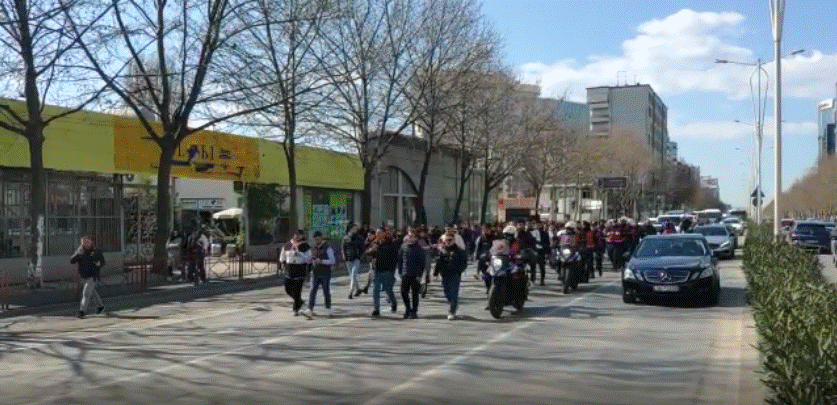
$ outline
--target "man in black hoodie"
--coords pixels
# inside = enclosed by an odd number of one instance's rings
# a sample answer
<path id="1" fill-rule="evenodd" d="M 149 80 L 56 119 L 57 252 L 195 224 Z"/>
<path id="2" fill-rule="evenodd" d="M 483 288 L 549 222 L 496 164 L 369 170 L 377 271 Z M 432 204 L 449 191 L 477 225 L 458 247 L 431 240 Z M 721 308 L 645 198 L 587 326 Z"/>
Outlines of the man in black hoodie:
<path id="1" fill-rule="evenodd" d="M 91 237 L 86 236 L 81 239 L 81 244 L 70 260 L 71 264 L 78 264 L 78 272 L 80 277 L 83 281 L 83 289 L 78 316 L 80 318 L 84 318 L 87 308 L 90 304 L 91 300 L 97 302 L 97 314 L 102 312 L 104 308 L 101 298 L 95 288 L 100 275 L 100 269 L 105 265 L 105 261 L 102 252 L 94 247 L 93 241 Z"/>
<path id="2" fill-rule="evenodd" d="M 419 242 L 415 234 L 412 232 L 406 235 L 404 243 L 401 247 L 398 256 L 398 270 L 401 277 L 401 293 L 405 306 L 404 319 L 416 319 L 421 285 L 420 281 L 425 269 L 426 259 L 426 252 Z"/>

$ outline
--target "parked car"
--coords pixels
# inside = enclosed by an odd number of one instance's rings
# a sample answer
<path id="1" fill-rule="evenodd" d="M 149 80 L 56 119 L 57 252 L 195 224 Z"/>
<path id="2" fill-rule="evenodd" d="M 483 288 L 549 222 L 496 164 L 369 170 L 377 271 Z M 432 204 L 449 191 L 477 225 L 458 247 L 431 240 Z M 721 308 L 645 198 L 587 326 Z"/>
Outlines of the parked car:
<path id="1" fill-rule="evenodd" d="M 738 235 L 743 235 L 745 228 L 745 224 L 740 218 L 736 217 L 728 217 L 722 221 L 723 224 L 728 226 L 732 228 Z"/>
<path id="2" fill-rule="evenodd" d="M 795 220 L 791 219 L 782 219 L 780 222 L 780 227 L 783 234 L 787 235 L 790 231 L 790 229 L 794 226 L 795 222 Z"/>
<path id="3" fill-rule="evenodd" d="M 624 303 L 634 303 L 638 299 L 647 299 L 653 297 L 673 297 L 692 300 L 699 300 L 710 305 L 718 304 L 720 294 L 720 277 L 717 267 L 717 260 L 714 256 L 705 237 L 699 234 L 672 234 L 649 236 L 641 241 L 622 274 L 623 299 Z"/>
<path id="4" fill-rule="evenodd" d="M 735 256 L 735 249 L 737 248 L 734 234 L 727 226 L 721 225 L 708 225 L 694 228 L 693 232 L 704 236 L 710 249 L 715 253 L 717 257 L 722 258 L 733 259 Z"/>
<path id="5" fill-rule="evenodd" d="M 792 243 L 804 248 L 818 251 L 820 253 L 831 253 L 832 249 L 831 242 L 831 234 L 823 224 L 819 222 L 800 222 L 795 223 L 789 232 L 788 236 L 788 240 Z"/>

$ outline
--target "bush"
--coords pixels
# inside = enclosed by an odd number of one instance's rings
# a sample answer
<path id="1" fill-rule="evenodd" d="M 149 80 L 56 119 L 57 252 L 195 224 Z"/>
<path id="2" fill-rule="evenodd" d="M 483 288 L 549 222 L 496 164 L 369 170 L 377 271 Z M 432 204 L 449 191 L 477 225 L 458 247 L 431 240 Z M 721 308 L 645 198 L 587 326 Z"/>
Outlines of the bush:
<path id="1" fill-rule="evenodd" d="M 784 241 L 775 241 L 766 228 L 751 226 L 744 247 L 744 269 L 750 289 L 750 300 L 759 337 L 758 349 L 762 355 L 764 376 L 762 380 L 771 391 L 772 398 L 767 401 L 772 404 L 837 404 L 837 288 L 823 277 L 816 256 Z"/>

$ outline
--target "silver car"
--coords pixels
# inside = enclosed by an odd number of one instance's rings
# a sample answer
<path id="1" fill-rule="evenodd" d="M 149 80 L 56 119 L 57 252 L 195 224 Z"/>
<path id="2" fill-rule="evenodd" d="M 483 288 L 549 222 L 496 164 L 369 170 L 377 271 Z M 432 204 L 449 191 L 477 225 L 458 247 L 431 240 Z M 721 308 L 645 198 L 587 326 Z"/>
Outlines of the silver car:
<path id="1" fill-rule="evenodd" d="M 726 225 L 708 225 L 695 227 L 692 232 L 695 233 L 702 234 L 706 239 L 710 247 L 718 258 L 734 259 L 735 255 L 735 245 L 734 236 Z"/>

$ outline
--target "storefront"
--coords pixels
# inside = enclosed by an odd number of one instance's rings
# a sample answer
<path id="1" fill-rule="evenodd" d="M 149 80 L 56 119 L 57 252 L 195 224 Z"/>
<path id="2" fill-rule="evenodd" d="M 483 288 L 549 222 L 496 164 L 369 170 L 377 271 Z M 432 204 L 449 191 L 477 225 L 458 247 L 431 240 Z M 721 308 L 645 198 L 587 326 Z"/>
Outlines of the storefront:
<path id="1" fill-rule="evenodd" d="M 47 170 L 47 211 L 45 221 L 44 276 L 47 281 L 68 276 L 75 273 L 67 258 L 76 250 L 81 235 L 92 235 L 106 252 L 106 273 L 120 272 L 124 264 L 149 259 L 152 255 L 154 236 L 157 231 L 156 210 L 156 174 L 159 163 L 159 148 L 135 118 L 80 111 L 55 121 L 45 130 L 44 165 Z M 173 222 L 211 222 L 213 212 L 235 207 L 245 208 L 246 195 L 233 190 L 233 184 L 279 190 L 288 185 L 288 171 L 281 145 L 271 141 L 210 131 L 200 131 L 186 138 L 172 160 Z M 357 156 L 302 146 L 297 148 L 297 177 L 300 206 L 310 206 L 310 210 L 300 209 L 299 223 L 341 236 L 347 224 L 356 218 L 358 192 L 363 189 L 362 170 Z M 0 260 L 0 269 L 9 273 L 11 283 L 24 281 L 28 262 L 26 255 L 30 242 L 29 197 L 30 193 L 28 145 L 21 136 L 0 129 Z M 287 203 L 275 198 L 259 204 L 276 207 L 275 218 L 261 219 L 269 229 L 279 222 L 281 212 L 287 210 Z M 178 195 L 176 183 L 181 180 L 199 180 L 207 183 L 194 187 L 199 193 Z M 18 101 L 3 100 L 14 109 L 23 111 L 26 107 Z M 47 114 L 61 113 L 60 108 L 48 107 Z M 277 238 L 270 236 L 267 241 L 274 244 Z M 226 191 L 215 193 L 214 185 Z M 259 230 L 270 235 L 273 230 Z"/>

